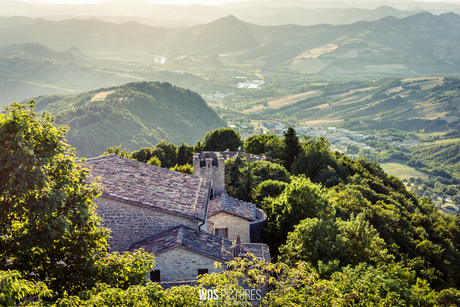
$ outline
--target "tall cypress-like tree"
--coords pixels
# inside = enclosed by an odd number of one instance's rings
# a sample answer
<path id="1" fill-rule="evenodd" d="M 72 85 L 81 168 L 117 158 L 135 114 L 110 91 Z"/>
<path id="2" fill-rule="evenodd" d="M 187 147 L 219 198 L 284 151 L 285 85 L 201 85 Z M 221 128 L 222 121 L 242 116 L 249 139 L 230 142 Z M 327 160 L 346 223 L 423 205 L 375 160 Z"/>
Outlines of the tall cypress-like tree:
<path id="1" fill-rule="evenodd" d="M 283 133 L 284 137 L 284 143 L 285 145 L 283 153 L 283 159 L 284 163 L 283 164 L 285 168 L 289 171 L 291 171 L 291 166 L 294 161 L 294 158 L 301 152 L 301 148 L 300 144 L 299 139 L 294 128 L 289 126 L 288 130 Z"/>

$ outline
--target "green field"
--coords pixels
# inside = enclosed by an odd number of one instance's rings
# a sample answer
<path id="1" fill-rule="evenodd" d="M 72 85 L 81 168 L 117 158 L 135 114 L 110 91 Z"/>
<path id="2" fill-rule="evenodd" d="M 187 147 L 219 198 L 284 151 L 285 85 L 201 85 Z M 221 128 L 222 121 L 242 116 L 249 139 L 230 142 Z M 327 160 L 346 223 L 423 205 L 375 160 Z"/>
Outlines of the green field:
<path id="1" fill-rule="evenodd" d="M 386 172 L 390 175 L 398 176 L 401 180 L 405 179 L 409 179 L 411 177 L 416 177 L 414 178 L 420 177 L 425 180 L 429 179 L 428 178 L 428 174 L 424 173 L 406 165 L 406 160 L 394 159 L 384 163 L 379 163 L 384 170 Z"/>

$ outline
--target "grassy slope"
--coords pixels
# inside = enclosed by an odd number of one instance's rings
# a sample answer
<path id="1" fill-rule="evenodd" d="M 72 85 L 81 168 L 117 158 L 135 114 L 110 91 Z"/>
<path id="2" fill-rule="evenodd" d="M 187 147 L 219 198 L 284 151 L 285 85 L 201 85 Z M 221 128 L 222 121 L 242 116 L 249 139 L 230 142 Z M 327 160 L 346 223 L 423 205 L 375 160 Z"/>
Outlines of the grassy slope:
<path id="1" fill-rule="evenodd" d="M 406 160 L 394 159 L 387 162 L 381 163 L 380 164 L 384 171 L 401 179 L 410 179 L 408 178 L 413 177 L 415 178 L 420 177 L 425 180 L 428 179 L 428 174 L 425 173 L 417 170 L 411 167 L 406 165 Z"/>

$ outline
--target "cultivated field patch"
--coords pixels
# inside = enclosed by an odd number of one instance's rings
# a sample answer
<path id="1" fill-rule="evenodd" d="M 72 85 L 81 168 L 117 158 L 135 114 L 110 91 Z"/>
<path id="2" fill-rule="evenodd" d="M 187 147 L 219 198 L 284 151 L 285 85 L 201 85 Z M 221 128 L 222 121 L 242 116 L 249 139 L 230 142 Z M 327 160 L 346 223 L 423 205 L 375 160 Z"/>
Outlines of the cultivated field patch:
<path id="1" fill-rule="evenodd" d="M 390 64 L 386 65 L 365 65 L 367 73 L 376 73 L 393 74 L 398 72 L 395 70 L 408 70 L 410 69 L 406 66 L 402 64 Z"/>
<path id="2" fill-rule="evenodd" d="M 97 101 L 101 101 L 105 100 L 108 95 L 116 91 L 107 91 L 105 92 L 100 92 L 96 94 L 95 94 L 91 100 L 92 102 Z"/>
<path id="3" fill-rule="evenodd" d="M 245 113 L 251 113 L 258 112 L 266 108 L 261 104 L 257 105 L 252 106 L 250 109 L 249 109 L 242 111 Z"/>
<path id="4" fill-rule="evenodd" d="M 305 121 L 304 124 L 310 126 L 333 126 L 343 122 L 343 119 L 336 120 L 332 119 L 328 120 L 329 119 L 323 119 L 319 120 Z"/>
<path id="5" fill-rule="evenodd" d="M 304 52 L 300 55 L 295 58 L 297 60 L 304 59 L 317 58 L 322 55 L 328 53 L 332 52 L 338 48 L 338 45 L 332 44 L 328 44 L 323 46 L 309 50 L 308 50 Z"/>
<path id="6" fill-rule="evenodd" d="M 394 159 L 387 162 L 381 163 L 379 164 L 387 174 L 393 175 L 401 179 L 408 179 L 411 177 L 415 178 L 420 177 L 424 180 L 428 180 L 428 174 L 418 170 L 406 165 L 406 160 Z"/>
<path id="7" fill-rule="evenodd" d="M 327 63 L 326 65 L 322 60 L 318 59 L 297 59 L 292 61 L 288 67 L 289 69 L 298 71 L 304 73 L 317 73 L 321 71 L 327 67 Z"/>
<path id="8" fill-rule="evenodd" d="M 279 109 L 283 107 L 288 106 L 300 101 L 310 98 L 316 97 L 321 95 L 325 92 L 321 91 L 310 91 L 308 92 L 287 96 L 285 97 L 276 99 L 268 101 L 268 104 L 270 108 L 275 109 Z"/>

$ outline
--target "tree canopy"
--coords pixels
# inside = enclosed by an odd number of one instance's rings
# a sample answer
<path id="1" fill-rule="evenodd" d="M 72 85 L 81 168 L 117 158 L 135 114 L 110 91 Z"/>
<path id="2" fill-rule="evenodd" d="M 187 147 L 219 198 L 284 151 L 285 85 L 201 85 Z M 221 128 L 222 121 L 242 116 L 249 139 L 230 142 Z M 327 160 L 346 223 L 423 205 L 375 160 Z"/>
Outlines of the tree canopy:
<path id="1" fill-rule="evenodd" d="M 72 293 L 91 288 L 99 281 L 111 283 L 107 278 L 111 275 L 113 267 L 107 266 L 110 257 L 107 253 L 108 230 L 100 227 L 100 219 L 95 212 L 94 200 L 100 193 L 96 184 L 89 185 L 89 170 L 76 157 L 64 138 L 68 128 L 57 128 L 53 123 L 53 118 L 45 112 L 39 117 L 33 112 L 34 102 L 25 105 L 14 103 L 6 108 L 0 117 L 0 270 L 16 270 L 30 279 L 45 282 L 52 290 Z M 153 265 L 153 258 L 140 253 L 138 261 L 142 272 L 134 271 L 124 274 L 123 278 L 130 278 L 137 274 L 142 279 L 146 268 Z M 115 257 L 111 263 L 120 263 L 122 258 Z M 104 270 L 105 274 L 97 275 Z M 113 285 L 120 286 L 114 281 Z"/>
<path id="2" fill-rule="evenodd" d="M 204 138 L 203 145 L 204 143 L 203 150 L 206 151 L 224 151 L 226 150 L 235 151 L 244 144 L 243 143 L 238 132 L 231 128 L 220 128 L 207 133 Z"/>

